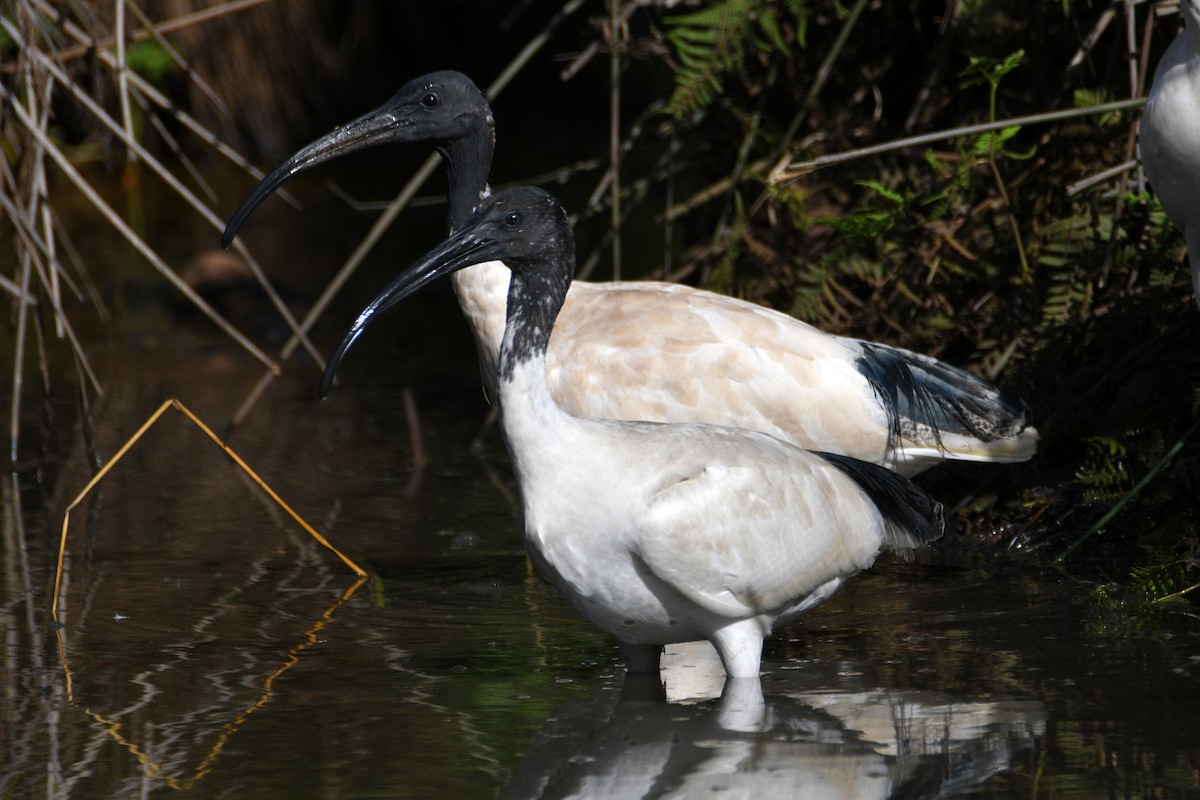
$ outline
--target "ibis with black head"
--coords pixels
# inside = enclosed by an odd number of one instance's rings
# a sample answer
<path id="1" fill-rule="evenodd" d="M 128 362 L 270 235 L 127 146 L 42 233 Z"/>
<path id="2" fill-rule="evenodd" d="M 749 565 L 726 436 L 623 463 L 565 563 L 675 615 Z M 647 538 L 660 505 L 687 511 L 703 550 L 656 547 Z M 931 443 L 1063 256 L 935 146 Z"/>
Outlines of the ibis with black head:
<path id="1" fill-rule="evenodd" d="M 1032 457 L 1038 438 L 1025 406 L 983 379 L 929 357 L 887 345 L 831 335 L 783 313 L 723 295 L 669 282 L 575 282 L 571 284 L 547 357 L 547 379 L 556 401 L 574 415 L 616 419 L 719 424 L 760 431 L 805 448 L 844 454 L 913 475 L 944 460 L 1015 463 Z M 486 98 L 464 74 L 444 70 L 408 82 L 388 102 L 301 149 L 262 180 L 231 217 L 222 240 L 227 247 L 257 205 L 294 175 L 346 154 L 384 143 L 430 142 L 444 158 L 448 174 L 448 221 L 451 231 L 462 226 L 488 189 L 494 146 L 494 119 Z M 474 334 L 483 378 L 494 397 L 495 367 L 504 326 L 509 270 L 499 261 L 474 265 L 453 274 L 454 289 Z"/>
<path id="2" fill-rule="evenodd" d="M 708 424 L 630 421 L 578 417 L 559 406 L 547 382 L 547 352 L 574 270 L 574 239 L 564 209 L 542 189 L 524 187 L 502 191 L 482 201 L 477 213 L 446 241 L 405 270 L 359 316 L 329 361 L 320 390 L 326 394 L 346 353 L 377 315 L 440 277 L 493 259 L 504 262 L 511 272 L 495 380 L 502 429 L 520 488 L 525 545 L 539 571 L 560 588 L 583 616 L 617 638 L 630 672 L 657 671 L 662 644 L 705 639 L 714 644 L 729 678 L 754 678 L 759 674 L 763 642 L 771 630 L 821 603 L 886 549 L 907 551 L 942 534 L 942 507 L 904 477 L 876 465 L 841 455 L 814 453 L 761 433 Z"/>

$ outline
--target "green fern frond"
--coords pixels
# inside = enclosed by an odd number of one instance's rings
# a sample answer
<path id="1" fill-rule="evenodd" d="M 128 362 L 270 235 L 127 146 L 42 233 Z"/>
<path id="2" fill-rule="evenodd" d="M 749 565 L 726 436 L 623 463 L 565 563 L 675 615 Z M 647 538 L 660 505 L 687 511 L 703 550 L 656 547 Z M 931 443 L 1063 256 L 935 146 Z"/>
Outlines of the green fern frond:
<path id="1" fill-rule="evenodd" d="M 1097 504 L 1114 502 L 1120 498 L 1132 484 L 1132 480 L 1127 470 L 1125 461 L 1128 454 L 1126 445 L 1115 439 L 1103 436 L 1087 437 L 1088 452 L 1075 477 L 1084 489 L 1084 497 L 1087 502 Z"/>
<path id="2" fill-rule="evenodd" d="M 818 220 L 853 238 L 864 239 L 875 238 L 891 229 L 902 215 L 905 205 L 905 197 L 875 181 L 861 181 L 857 184 L 868 189 L 887 202 L 887 206 L 883 208 L 868 207 L 856 210 L 850 213 Z"/>
<path id="3" fill-rule="evenodd" d="M 1171 563 L 1134 567 L 1131 571 L 1129 589 L 1150 600 L 1156 600 L 1180 593 L 1193 583 L 1195 578 L 1186 562 L 1177 561 Z"/>
<path id="4" fill-rule="evenodd" d="M 1076 314 L 1084 312 L 1090 307 L 1094 288 L 1087 277 L 1089 273 L 1084 267 L 1088 257 L 1097 248 L 1100 232 L 1093 220 L 1086 216 L 1077 214 L 1058 220 L 1038 230 L 1035 261 L 1042 268 L 1048 282 L 1042 309 L 1042 325 L 1049 327 L 1063 323 Z"/>
<path id="5" fill-rule="evenodd" d="M 698 11 L 666 18 L 666 39 L 673 46 L 678 62 L 674 90 L 665 111 L 678 119 L 706 108 L 724 90 L 723 77 L 739 70 L 748 50 L 789 53 L 778 0 L 725 0 Z M 797 39 L 802 42 L 805 16 L 804 2 L 786 0 L 783 4 L 797 28 Z"/>

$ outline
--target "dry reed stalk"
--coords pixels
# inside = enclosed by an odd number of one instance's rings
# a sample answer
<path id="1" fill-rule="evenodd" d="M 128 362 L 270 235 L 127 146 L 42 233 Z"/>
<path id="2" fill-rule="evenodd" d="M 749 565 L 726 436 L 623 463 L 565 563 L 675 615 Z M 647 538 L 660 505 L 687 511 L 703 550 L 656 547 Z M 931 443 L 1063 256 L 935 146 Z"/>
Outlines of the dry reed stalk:
<path id="1" fill-rule="evenodd" d="M 17 119 L 58 166 L 66 176 L 114 229 L 119 233 L 158 271 L 219 327 L 252 355 L 272 370 L 280 370 L 279 366 L 217 312 L 174 273 L 154 250 L 139 237 L 133 230 L 104 200 L 71 163 L 44 131 L 40 130 L 19 105 L 13 104 L 11 94 L 0 83 L 0 99 L 7 101 Z"/>
<path id="2" fill-rule="evenodd" d="M 146 27 L 129 32 L 127 38 L 131 41 L 144 41 L 156 36 L 180 31 L 268 3 L 274 0 L 230 0 L 213 7 L 177 17 L 153 26 L 153 30 Z M 56 59 L 62 62 L 95 55 L 97 51 L 106 52 L 112 48 L 116 42 L 116 35 L 103 39 L 91 40 L 72 48 L 65 48 L 55 53 Z M 45 0 L 36 0 L 40 10 L 57 21 L 61 21 L 60 14 Z"/>
<path id="3" fill-rule="evenodd" d="M 307 533 L 323 546 L 334 554 L 360 578 L 365 578 L 367 573 L 353 561 L 339 550 L 309 524 L 267 485 L 265 481 L 200 419 L 177 399 L 172 398 L 163 402 L 100 470 L 91 479 L 66 508 L 61 531 L 51 612 L 56 622 L 65 553 L 71 513 L 155 423 L 171 408 L 177 410 L 218 446 L 256 485 Z"/>
<path id="4" fill-rule="evenodd" d="M 240 153 L 226 143 L 193 116 L 178 108 L 174 102 L 134 71 L 127 74 L 130 85 L 148 100 L 206 144 L 212 147 L 226 159 L 257 179 L 264 177 L 266 173 L 256 167 Z M 95 39 L 69 20 L 63 19 L 59 13 L 44 0 L 34 0 L 40 12 L 61 25 L 66 34 L 81 44 L 84 52 L 95 52 L 101 63 L 112 69 L 116 69 L 116 59 L 109 50 L 101 48 Z M 300 205 L 289 193 L 281 189 L 276 193 L 284 200 L 299 209 Z M 269 0 L 254 0 L 248 5 L 257 5 Z M 54 61 L 62 61 L 59 51 L 54 53 Z M 165 30 L 170 24 L 161 24 L 159 30 Z"/>
<path id="5" fill-rule="evenodd" d="M 22 53 L 35 61 L 61 84 L 79 104 L 91 114 L 94 118 L 123 142 L 132 158 L 140 159 L 174 191 L 218 232 L 225 228 L 222 219 L 189 189 L 182 184 L 165 165 L 142 146 L 133 136 L 131 130 L 119 123 L 106 112 L 51 59 L 38 50 L 22 46 Z M 292 331 L 297 335 L 307 351 L 320 366 L 324 360 L 301 330 L 296 320 L 244 244 L 238 243 L 235 249 L 243 259 L 248 269 Z M 16 31 L 7 20 L 0 20 L 0 25 L 11 37 Z"/>

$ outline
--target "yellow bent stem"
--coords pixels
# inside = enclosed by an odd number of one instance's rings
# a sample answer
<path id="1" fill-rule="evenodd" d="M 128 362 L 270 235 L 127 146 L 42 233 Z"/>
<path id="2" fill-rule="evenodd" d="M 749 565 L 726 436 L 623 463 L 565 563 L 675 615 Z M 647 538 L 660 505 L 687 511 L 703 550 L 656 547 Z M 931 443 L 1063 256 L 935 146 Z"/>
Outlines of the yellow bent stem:
<path id="1" fill-rule="evenodd" d="M 65 511 L 60 540 L 52 605 L 52 616 L 56 623 L 66 544 L 71 512 L 124 456 L 145 433 L 170 408 L 175 408 L 194 424 L 215 443 L 281 508 L 302 528 L 318 542 L 333 553 L 360 578 L 368 574 L 353 561 L 339 550 L 309 524 L 267 485 L 259 475 L 252 469 L 206 425 L 177 399 L 171 398 L 163 403 L 85 486 Z"/>

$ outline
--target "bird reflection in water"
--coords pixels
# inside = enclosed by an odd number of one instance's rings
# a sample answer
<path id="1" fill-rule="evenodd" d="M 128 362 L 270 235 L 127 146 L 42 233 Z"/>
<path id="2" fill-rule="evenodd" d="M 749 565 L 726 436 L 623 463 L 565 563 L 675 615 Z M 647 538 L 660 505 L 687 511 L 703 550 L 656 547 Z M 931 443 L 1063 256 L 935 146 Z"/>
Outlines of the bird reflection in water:
<path id="1" fill-rule="evenodd" d="M 1047 714 L 1039 701 L 956 697 L 944 693 L 859 686 L 850 678 L 810 675 L 805 665 L 781 682 L 773 681 L 765 698 L 759 678 L 728 679 L 717 697 L 680 702 L 666 700 L 695 689 L 695 685 L 671 686 L 681 676 L 664 663 L 664 684 L 655 676 L 630 676 L 622 686 L 562 707 L 550 716 L 501 798 L 686 798 L 699 797 L 883 799 L 892 797 L 925 798 L 957 796 L 1010 769 L 1016 756 L 1032 747 L 1045 728 Z M 810 681 L 827 688 L 795 688 Z M 682 657 L 677 663 L 685 670 L 690 666 Z"/>

